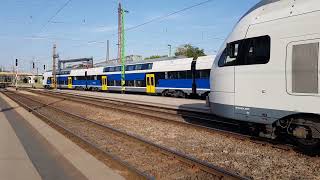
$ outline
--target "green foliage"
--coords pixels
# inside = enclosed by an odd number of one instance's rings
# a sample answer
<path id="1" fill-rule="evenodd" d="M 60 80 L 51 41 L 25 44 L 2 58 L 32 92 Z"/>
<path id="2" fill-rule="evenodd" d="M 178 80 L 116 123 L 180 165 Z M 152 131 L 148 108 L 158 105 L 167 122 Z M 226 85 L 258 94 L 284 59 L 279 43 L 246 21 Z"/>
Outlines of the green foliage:
<path id="1" fill-rule="evenodd" d="M 177 49 L 175 53 L 175 56 L 185 56 L 189 58 L 196 58 L 202 56 L 206 56 L 205 52 L 204 54 L 204 49 L 199 49 L 201 48 L 193 46 L 190 44 L 185 44 L 178 48 Z"/>
<path id="2" fill-rule="evenodd" d="M 154 56 L 146 57 L 145 60 L 156 59 L 164 57 L 168 57 L 167 56 L 153 55 Z"/>

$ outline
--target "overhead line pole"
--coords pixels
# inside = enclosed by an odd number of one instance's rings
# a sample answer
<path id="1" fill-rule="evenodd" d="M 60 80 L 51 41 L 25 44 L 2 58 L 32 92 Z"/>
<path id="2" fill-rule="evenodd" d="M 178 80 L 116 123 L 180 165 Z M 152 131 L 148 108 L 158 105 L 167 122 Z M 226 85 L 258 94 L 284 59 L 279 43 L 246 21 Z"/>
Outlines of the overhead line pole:
<path id="1" fill-rule="evenodd" d="M 122 34 L 122 10 L 121 3 L 119 3 L 118 12 L 118 61 L 120 64 L 121 58 L 121 52 L 122 52 L 121 48 L 122 36 L 121 38 Z"/>
<path id="2" fill-rule="evenodd" d="M 57 87 L 56 80 L 57 82 L 56 75 L 56 58 L 58 57 L 56 53 L 56 44 L 54 44 L 53 47 L 53 68 L 52 73 L 53 77 L 52 81 L 53 89 L 57 89 Z"/>
<path id="3" fill-rule="evenodd" d="M 121 81 L 122 93 L 124 94 L 126 89 L 125 88 L 126 84 L 125 77 L 126 66 L 125 53 L 125 36 L 124 19 L 124 15 L 126 12 L 125 10 L 121 9 L 121 63 L 122 67 L 121 74 Z"/>
<path id="4" fill-rule="evenodd" d="M 107 63 L 110 59 L 110 44 L 108 39 L 107 42 L 107 48 L 106 59 Z"/>

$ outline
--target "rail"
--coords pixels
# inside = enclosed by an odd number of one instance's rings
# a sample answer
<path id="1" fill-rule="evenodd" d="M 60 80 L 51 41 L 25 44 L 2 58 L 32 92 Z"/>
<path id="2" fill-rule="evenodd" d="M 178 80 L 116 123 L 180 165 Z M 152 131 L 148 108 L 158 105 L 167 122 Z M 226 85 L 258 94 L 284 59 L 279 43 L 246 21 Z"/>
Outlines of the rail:
<path id="1" fill-rule="evenodd" d="M 66 111 L 53 106 L 49 104 L 46 104 L 41 102 L 22 95 L 17 93 L 13 93 L 17 96 L 20 96 L 33 102 L 39 103 L 41 105 L 38 107 L 48 107 L 61 112 L 70 116 L 80 119 L 84 121 L 89 122 L 97 126 L 105 128 L 113 132 L 140 142 L 153 147 L 161 151 L 190 165 L 190 166 L 194 166 L 208 173 L 219 176 L 222 178 L 231 179 L 250 179 L 250 178 L 239 175 L 231 171 L 226 170 L 217 166 L 213 165 L 201 160 L 199 160 L 195 158 L 170 149 L 160 145 L 154 143 L 136 135 L 131 134 L 114 128 L 110 126 L 96 122 L 87 118 L 79 116 L 79 115 L 72 113 Z M 26 107 L 32 112 L 36 112 L 37 108 L 30 109 L 25 104 L 24 107 Z"/>

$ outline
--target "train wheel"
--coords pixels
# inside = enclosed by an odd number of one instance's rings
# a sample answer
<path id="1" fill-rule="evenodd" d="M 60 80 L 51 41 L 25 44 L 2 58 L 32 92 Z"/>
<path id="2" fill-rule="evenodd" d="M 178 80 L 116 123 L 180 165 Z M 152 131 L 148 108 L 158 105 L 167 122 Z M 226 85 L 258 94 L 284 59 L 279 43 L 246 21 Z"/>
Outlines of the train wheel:
<path id="1" fill-rule="evenodd" d="M 180 91 L 175 91 L 174 96 L 177 98 L 185 98 L 186 96 L 186 94 L 184 92 Z"/>
<path id="2" fill-rule="evenodd" d="M 317 135 L 317 126 L 319 129 L 319 124 L 317 119 L 308 116 L 304 117 L 302 116 L 300 117 L 293 118 L 288 121 L 287 122 L 288 126 L 286 129 L 287 134 L 289 135 L 290 139 L 294 141 L 300 151 L 302 151 L 308 154 L 319 153 L 320 143 L 319 135 Z"/>
<path id="3" fill-rule="evenodd" d="M 162 93 L 163 98 L 164 97 L 167 97 L 168 95 L 168 90 L 164 90 Z"/>

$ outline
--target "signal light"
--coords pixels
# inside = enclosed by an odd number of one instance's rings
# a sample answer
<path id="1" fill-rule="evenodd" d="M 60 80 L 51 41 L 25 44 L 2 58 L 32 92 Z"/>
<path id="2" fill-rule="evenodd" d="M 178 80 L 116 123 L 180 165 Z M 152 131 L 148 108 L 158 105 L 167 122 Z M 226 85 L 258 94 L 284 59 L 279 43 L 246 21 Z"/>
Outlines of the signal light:
<path id="1" fill-rule="evenodd" d="M 17 68 L 18 64 L 18 59 L 16 59 L 16 64 L 15 62 Z"/>

